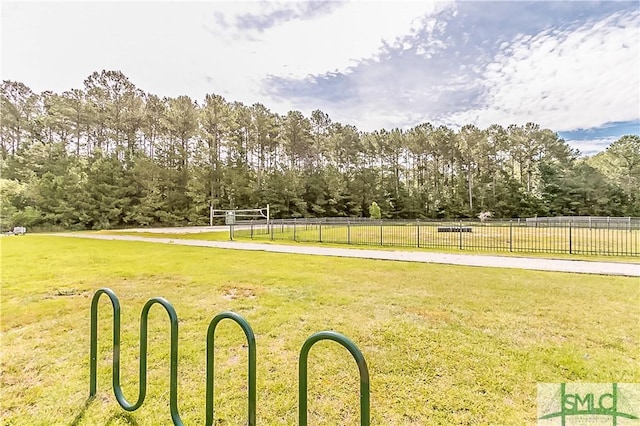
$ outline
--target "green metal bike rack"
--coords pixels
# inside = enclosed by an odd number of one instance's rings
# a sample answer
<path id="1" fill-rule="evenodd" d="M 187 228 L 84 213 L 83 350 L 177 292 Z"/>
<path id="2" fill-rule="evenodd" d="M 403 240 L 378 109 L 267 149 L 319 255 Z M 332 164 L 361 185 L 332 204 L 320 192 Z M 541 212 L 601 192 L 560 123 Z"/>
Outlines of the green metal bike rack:
<path id="1" fill-rule="evenodd" d="M 174 425 L 179 426 L 183 425 L 178 409 L 177 390 L 178 344 L 178 319 L 174 308 L 168 301 L 162 298 L 154 298 L 147 301 L 142 310 L 140 322 L 140 335 L 139 388 L 138 399 L 133 405 L 125 399 L 120 382 L 120 303 L 114 292 L 106 288 L 97 290 L 93 297 L 91 305 L 90 377 L 90 400 L 95 397 L 97 390 L 97 339 L 98 303 L 102 294 L 106 294 L 110 299 L 113 309 L 113 346 L 112 383 L 116 399 L 121 407 L 127 411 L 136 411 L 143 403 L 146 395 L 147 375 L 147 327 L 149 310 L 155 303 L 163 306 L 169 316 L 171 328 L 170 347 L 170 412 Z M 231 312 L 223 312 L 215 317 L 210 323 L 207 334 L 207 343 L 206 356 L 207 360 L 206 389 L 206 426 L 212 426 L 214 418 L 214 348 L 215 330 L 220 321 L 224 319 L 229 319 L 239 324 L 246 336 L 248 345 L 248 425 L 255 426 L 256 422 L 256 346 L 254 334 L 249 324 L 238 314 Z"/>
<path id="2" fill-rule="evenodd" d="M 300 353 L 299 362 L 299 426 L 307 426 L 307 399 L 308 377 L 307 364 L 309 351 L 314 344 L 322 340 L 330 340 L 339 343 L 349 351 L 355 360 L 359 369 L 360 381 L 360 408 L 361 426 L 370 426 L 370 386 L 368 368 L 364 357 L 356 345 L 349 339 L 343 335 L 332 331 L 323 331 L 314 334 L 307 339 L 303 345 Z"/>
<path id="3" fill-rule="evenodd" d="M 242 329 L 247 339 L 248 349 L 248 426 L 256 426 L 256 402 L 257 398 L 256 393 L 257 386 L 256 381 L 256 347 L 255 336 L 252 329 L 246 320 L 236 313 L 227 311 L 216 315 L 210 323 L 207 333 L 207 385 L 206 408 L 207 417 L 205 424 L 208 426 L 213 424 L 214 406 L 213 407 L 214 395 L 214 352 L 215 330 L 220 321 L 224 319 L 229 319 L 237 323 Z"/>
<path id="4" fill-rule="evenodd" d="M 179 414 L 177 392 L 178 372 L 178 318 L 175 310 L 169 302 L 162 298 L 154 298 L 147 301 L 143 308 L 140 319 L 139 393 L 135 403 L 128 402 L 124 396 L 120 381 L 120 349 L 121 345 L 120 326 L 120 303 L 114 292 L 106 287 L 96 291 L 91 301 L 90 371 L 90 400 L 94 399 L 97 392 L 97 350 L 98 328 L 98 302 L 104 293 L 110 300 L 113 310 L 112 384 L 117 403 L 126 411 L 134 411 L 141 407 L 146 397 L 147 383 L 147 361 L 148 345 L 147 328 L 149 311 L 153 305 L 160 304 L 168 314 L 170 322 L 170 415 L 175 426 L 184 426 Z M 256 426 L 256 342 L 253 330 L 245 319 L 236 313 L 227 311 L 216 315 L 210 323 L 207 332 L 206 355 L 206 413 L 205 426 L 212 426 L 214 421 L 214 369 L 215 329 L 222 320 L 229 319 L 238 324 L 244 332 L 248 346 L 248 406 L 247 417 L 249 426 Z M 322 340 L 331 340 L 339 343 L 349 351 L 357 363 L 360 376 L 360 412 L 362 426 L 370 426 L 370 398 L 369 375 L 366 362 L 361 352 L 353 342 L 341 334 L 330 331 L 322 331 L 311 336 L 303 343 L 299 359 L 299 426 L 307 426 L 307 364 L 309 351 L 314 344 Z"/>

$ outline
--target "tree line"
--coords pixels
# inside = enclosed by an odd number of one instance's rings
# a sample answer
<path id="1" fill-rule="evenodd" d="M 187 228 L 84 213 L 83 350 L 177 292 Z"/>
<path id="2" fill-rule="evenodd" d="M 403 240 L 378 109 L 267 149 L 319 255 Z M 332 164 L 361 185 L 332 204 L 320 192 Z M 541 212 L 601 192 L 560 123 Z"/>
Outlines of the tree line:
<path id="1" fill-rule="evenodd" d="M 1 207 L 0 218 L 5 229 L 14 225 L 45 228 L 100 229 L 129 226 L 207 224 L 209 205 L 217 209 L 270 207 L 273 217 L 369 216 L 369 207 L 376 201 L 383 218 L 407 219 L 476 217 L 482 211 L 499 218 L 551 215 L 640 216 L 640 136 L 624 136 L 593 157 L 582 157 L 554 132 L 534 124 L 502 126 L 493 124 L 484 130 L 468 124 L 457 130 L 424 122 L 412 128 L 364 132 L 351 125 L 335 122 L 318 109 L 308 117 L 295 110 L 281 116 L 258 102 L 249 106 L 210 93 L 200 102 L 185 96 L 163 98 L 140 90 L 120 71 L 93 72 L 84 82 L 84 88 L 55 93 L 48 91 L 38 94 L 21 82 L 2 81 L 1 95 L 0 162 L 2 176 L 0 182 Z"/>

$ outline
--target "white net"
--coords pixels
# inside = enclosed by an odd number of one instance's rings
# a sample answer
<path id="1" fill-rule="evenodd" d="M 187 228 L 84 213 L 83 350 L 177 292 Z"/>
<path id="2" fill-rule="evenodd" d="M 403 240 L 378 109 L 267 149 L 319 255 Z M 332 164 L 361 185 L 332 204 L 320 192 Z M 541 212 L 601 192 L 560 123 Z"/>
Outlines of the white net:
<path id="1" fill-rule="evenodd" d="M 210 225 L 213 226 L 214 220 L 216 218 L 225 218 L 225 224 L 230 225 L 235 224 L 236 220 L 251 219 L 264 219 L 269 220 L 269 206 L 264 208 L 250 209 L 210 209 Z"/>

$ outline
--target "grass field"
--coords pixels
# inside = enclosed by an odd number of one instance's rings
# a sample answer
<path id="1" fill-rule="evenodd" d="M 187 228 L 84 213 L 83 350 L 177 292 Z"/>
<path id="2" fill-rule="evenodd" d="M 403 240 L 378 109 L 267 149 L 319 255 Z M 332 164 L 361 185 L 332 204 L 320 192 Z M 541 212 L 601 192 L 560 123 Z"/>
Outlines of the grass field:
<path id="1" fill-rule="evenodd" d="M 297 356 L 304 340 L 315 331 L 330 329 L 343 333 L 357 344 L 368 361 L 371 379 L 372 425 L 481 424 L 518 425 L 535 423 L 537 382 L 640 382 L 639 358 L 640 348 L 640 281 L 636 278 L 611 277 L 263 253 L 117 241 L 102 241 L 30 235 L 0 239 L 2 251 L 2 310 L 1 409 L 3 425 L 171 425 L 168 407 L 168 320 L 162 309 L 151 309 L 149 332 L 149 378 L 147 399 L 140 410 L 127 414 L 116 403 L 110 387 L 110 306 L 106 300 L 101 301 L 98 397 L 88 405 L 89 302 L 96 289 L 109 286 L 119 296 L 123 311 L 122 374 L 125 396 L 131 401 L 137 397 L 139 315 L 145 301 L 159 295 L 172 302 L 180 319 L 179 408 L 186 425 L 204 423 L 205 334 L 210 319 L 223 310 L 233 310 L 247 318 L 256 333 L 258 357 L 258 424 L 297 424 Z M 335 344 L 321 342 L 310 353 L 309 424 L 326 425 L 358 424 L 358 370 L 347 352 Z M 243 336 L 238 326 L 223 322 L 218 329 L 216 361 L 216 425 L 240 425 L 246 421 L 246 359 Z"/>

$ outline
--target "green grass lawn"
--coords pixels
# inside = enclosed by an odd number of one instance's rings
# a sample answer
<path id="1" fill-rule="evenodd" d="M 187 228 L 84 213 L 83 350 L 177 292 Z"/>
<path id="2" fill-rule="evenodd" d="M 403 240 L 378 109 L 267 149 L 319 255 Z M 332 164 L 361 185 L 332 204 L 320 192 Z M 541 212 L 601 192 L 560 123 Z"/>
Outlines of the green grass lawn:
<path id="1" fill-rule="evenodd" d="M 96 289 L 109 286 L 119 296 L 122 309 L 122 378 L 125 395 L 130 402 L 137 397 L 139 315 L 145 301 L 160 295 L 172 302 L 180 319 L 179 408 L 185 424 L 203 424 L 204 416 L 206 328 L 216 313 L 233 309 L 248 320 L 256 333 L 258 358 L 258 424 L 297 424 L 297 358 L 305 338 L 319 330 L 335 330 L 351 338 L 362 350 L 370 369 L 372 425 L 478 424 L 520 425 L 535 423 L 537 382 L 639 382 L 640 279 L 629 278 L 265 253 L 119 241 L 104 241 L 30 235 L 0 238 L 2 267 L 1 324 L 2 342 L 0 411 L 3 425 L 171 425 L 168 406 L 169 336 L 167 315 L 160 308 L 152 307 L 149 325 L 149 374 L 147 400 L 137 412 L 125 413 L 117 404 L 110 388 L 111 316 L 108 300 L 101 300 L 98 397 L 86 406 L 89 388 L 89 311 L 91 298 Z M 321 342 L 313 348 L 310 356 L 309 417 L 311 425 L 359 424 L 357 367 L 346 350 L 333 343 Z M 222 322 L 216 338 L 216 425 L 239 425 L 246 422 L 246 358 L 243 333 L 231 322 Z"/>

